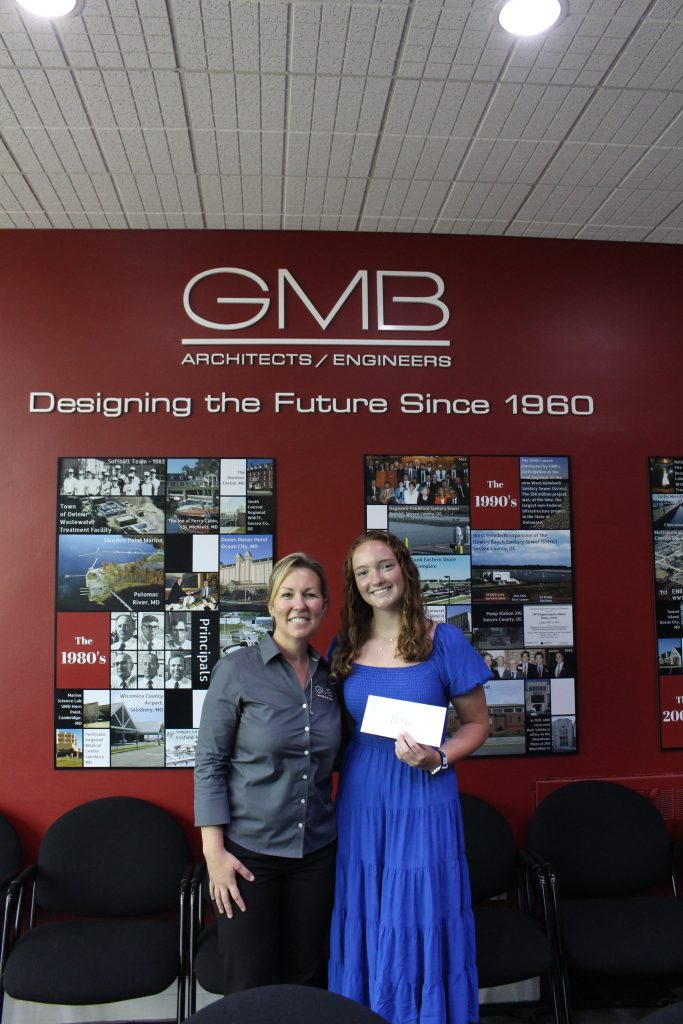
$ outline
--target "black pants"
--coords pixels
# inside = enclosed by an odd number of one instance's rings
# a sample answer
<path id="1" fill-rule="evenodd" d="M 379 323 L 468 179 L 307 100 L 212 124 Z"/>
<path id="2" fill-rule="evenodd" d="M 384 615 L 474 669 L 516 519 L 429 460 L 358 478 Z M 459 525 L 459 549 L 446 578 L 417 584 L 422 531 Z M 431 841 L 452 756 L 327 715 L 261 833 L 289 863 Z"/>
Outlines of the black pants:
<path id="1" fill-rule="evenodd" d="M 251 870 L 256 880 L 249 882 L 237 876 L 238 885 L 246 906 L 246 912 L 235 908 L 232 919 L 217 913 L 220 949 L 224 960 L 224 994 L 254 987 L 281 983 L 326 986 L 330 920 L 334 895 L 336 841 L 302 858 L 288 858 L 257 854 L 226 840 L 226 848 Z"/>

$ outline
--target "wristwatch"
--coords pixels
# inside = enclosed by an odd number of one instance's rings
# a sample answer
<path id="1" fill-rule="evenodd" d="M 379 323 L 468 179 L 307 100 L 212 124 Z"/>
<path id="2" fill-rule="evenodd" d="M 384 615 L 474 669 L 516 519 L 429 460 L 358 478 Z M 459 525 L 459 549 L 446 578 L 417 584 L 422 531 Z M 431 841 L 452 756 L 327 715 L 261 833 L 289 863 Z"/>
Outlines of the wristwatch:
<path id="1" fill-rule="evenodd" d="M 448 770 L 449 764 L 445 752 L 438 747 L 436 751 L 440 756 L 440 763 L 428 771 L 430 775 L 434 776 Z"/>

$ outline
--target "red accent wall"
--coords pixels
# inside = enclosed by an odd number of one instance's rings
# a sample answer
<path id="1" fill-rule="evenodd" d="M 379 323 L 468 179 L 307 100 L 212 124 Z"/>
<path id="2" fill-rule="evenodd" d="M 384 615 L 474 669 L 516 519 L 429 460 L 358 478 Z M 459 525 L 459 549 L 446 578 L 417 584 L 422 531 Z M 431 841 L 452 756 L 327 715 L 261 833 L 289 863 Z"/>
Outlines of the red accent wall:
<path id="1" fill-rule="evenodd" d="M 278 554 L 302 547 L 321 558 L 330 573 L 334 601 L 318 646 L 333 634 L 341 597 L 340 570 L 345 548 L 363 526 L 362 455 L 367 451 L 484 454 L 569 454 L 572 468 L 580 752 L 576 757 L 471 761 L 460 768 L 461 787 L 491 800 L 506 813 L 520 836 L 533 805 L 535 781 L 542 778 L 676 773 L 683 770 L 683 751 L 659 752 L 659 739 L 647 455 L 682 452 L 681 249 L 667 246 L 460 237 L 290 233 L 7 231 L 1 233 L 0 328 L 2 339 L 2 426 L 3 636 L 1 782 L 0 808 L 18 824 L 30 856 L 47 824 L 82 800 L 118 793 L 147 797 L 172 810 L 191 832 L 192 772 L 53 769 L 54 580 L 56 460 L 59 455 L 273 455 L 278 461 Z M 276 267 L 287 267 L 323 311 L 329 310 L 359 268 L 432 271 L 444 278 L 451 320 L 441 335 L 452 339 L 450 370 L 390 368 L 241 368 L 181 366 L 181 338 L 210 333 L 189 322 L 182 305 L 183 288 L 196 273 L 217 266 L 245 267 L 265 278 L 276 295 Z M 185 420 L 164 416 L 30 415 L 29 392 L 48 391 L 61 395 L 192 395 L 194 414 Z M 391 406 L 386 415 L 273 414 L 275 390 L 314 395 L 385 397 Z M 593 396 L 593 417 L 513 416 L 504 399 L 525 393 Z M 490 415 L 404 415 L 397 409 L 403 392 L 490 400 Z M 208 415 L 202 396 L 222 392 L 263 399 L 259 414 Z M 327 334 L 359 336 L 358 303 L 352 299 Z M 290 336 L 310 334 L 316 325 L 297 301 L 290 302 L 288 325 Z M 250 334 L 277 334 L 274 312 Z"/>

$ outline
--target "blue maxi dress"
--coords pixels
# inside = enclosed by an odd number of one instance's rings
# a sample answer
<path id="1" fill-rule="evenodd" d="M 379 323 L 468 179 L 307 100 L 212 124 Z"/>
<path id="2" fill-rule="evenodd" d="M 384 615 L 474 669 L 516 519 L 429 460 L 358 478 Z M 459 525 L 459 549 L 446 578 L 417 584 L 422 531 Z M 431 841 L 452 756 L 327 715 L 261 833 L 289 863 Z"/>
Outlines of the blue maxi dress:
<path id="1" fill-rule="evenodd" d="M 432 654 L 427 661 L 404 667 L 384 668 L 356 665 L 344 684 L 344 701 L 356 725 L 344 756 L 337 799 L 338 851 L 335 902 L 331 929 L 330 990 L 367 1005 L 391 1024 L 468 1024 L 478 1019 L 478 994 L 473 921 L 456 775 L 453 770 L 434 776 L 400 762 L 394 754 L 394 740 L 359 732 L 369 694 L 447 707 L 449 697 L 463 695 L 490 678 L 489 669 L 458 628 L 440 623 L 436 628 Z"/>

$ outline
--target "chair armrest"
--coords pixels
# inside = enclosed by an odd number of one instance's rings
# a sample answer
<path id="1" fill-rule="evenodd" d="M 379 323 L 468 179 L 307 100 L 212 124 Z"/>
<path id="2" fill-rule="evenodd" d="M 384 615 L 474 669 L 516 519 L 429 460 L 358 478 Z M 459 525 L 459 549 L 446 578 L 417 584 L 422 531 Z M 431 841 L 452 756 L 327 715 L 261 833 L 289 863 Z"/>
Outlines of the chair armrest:
<path id="1" fill-rule="evenodd" d="M 196 951 L 196 941 L 204 922 L 204 904 L 203 893 L 204 881 L 207 876 L 206 864 L 203 859 L 193 864 L 190 881 L 190 907 L 189 916 L 190 951 L 191 963 L 193 964 Z"/>
<path id="2" fill-rule="evenodd" d="M 197 947 L 197 940 L 203 925 L 203 883 L 206 876 L 206 862 L 202 859 L 193 865 L 189 885 L 190 899 L 189 922 L 188 963 L 188 1008 L 190 1013 L 194 1013 L 196 1006 L 196 992 L 197 984 L 195 972 L 195 963 Z"/>
<path id="3" fill-rule="evenodd" d="M 680 897 L 681 891 L 680 881 L 681 875 L 681 869 L 683 866 L 683 843 L 677 840 L 672 840 L 670 844 L 671 858 L 671 884 L 673 893 L 676 898 Z"/>
<path id="4" fill-rule="evenodd" d="M 179 887 L 179 912 L 180 952 L 181 958 L 184 956 L 186 948 L 186 938 L 188 923 L 188 919 L 190 888 L 191 876 L 192 878 L 193 865 L 189 862 L 185 868 Z"/>
<path id="5" fill-rule="evenodd" d="M 552 931 L 553 943 L 560 956 L 562 955 L 561 920 L 559 889 L 555 872 L 550 862 L 535 850 L 531 849 L 526 851 L 528 855 L 538 866 L 545 910 L 548 926 Z"/>
<path id="6" fill-rule="evenodd" d="M 25 868 L 16 875 L 10 883 L 5 898 L 0 945 L 0 976 L 2 975 L 10 949 L 21 931 L 24 902 L 24 893 L 26 884 L 34 880 L 37 870 L 37 864 L 32 864 Z"/>
<path id="7" fill-rule="evenodd" d="M 176 1024 L 178 1024 L 185 1019 L 187 1002 L 187 990 L 189 978 L 189 894 L 193 865 L 189 862 L 185 868 L 179 887 L 179 967 L 177 1001 Z"/>
<path id="8" fill-rule="evenodd" d="M 539 899 L 543 909 L 544 924 L 546 924 L 545 902 L 543 898 L 544 892 L 544 864 L 530 851 L 519 848 L 516 851 L 517 868 L 519 877 L 519 898 L 520 906 L 528 913 L 537 914 Z"/>
<path id="9" fill-rule="evenodd" d="M 4 890 L 9 884 L 12 881 L 17 877 L 20 872 L 21 868 L 16 868 L 0 879 L 0 890 Z"/>
<path id="10" fill-rule="evenodd" d="M 14 925 L 15 931 L 19 933 L 27 885 L 31 882 L 31 899 L 29 923 L 29 928 L 33 926 L 35 914 L 35 884 L 38 868 L 35 863 L 24 868 L 14 879 L 10 884 L 6 899 L 6 910 L 15 904 L 15 920 Z"/>

